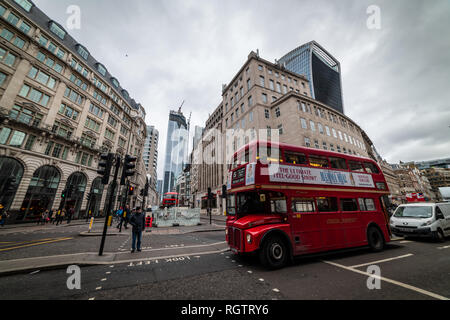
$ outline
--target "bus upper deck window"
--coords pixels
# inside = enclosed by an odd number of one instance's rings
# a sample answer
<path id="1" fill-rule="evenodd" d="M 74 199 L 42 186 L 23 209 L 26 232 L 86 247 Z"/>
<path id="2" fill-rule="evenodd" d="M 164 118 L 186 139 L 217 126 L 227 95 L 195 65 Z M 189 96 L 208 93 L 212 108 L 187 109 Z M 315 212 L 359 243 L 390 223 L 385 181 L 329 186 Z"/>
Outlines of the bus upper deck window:
<path id="1" fill-rule="evenodd" d="M 314 167 L 328 168 L 329 166 L 328 158 L 323 156 L 310 155 L 309 158 L 310 165 Z"/>
<path id="2" fill-rule="evenodd" d="M 286 163 L 293 164 L 307 164 L 307 159 L 305 154 L 301 153 L 286 151 L 285 150 L 285 155 Z"/>
<path id="3" fill-rule="evenodd" d="M 262 147 L 260 146 L 258 149 L 258 155 L 257 160 L 259 160 L 262 164 L 275 163 L 279 163 L 280 161 L 280 151 L 278 148 Z"/>
<path id="4" fill-rule="evenodd" d="M 379 174 L 380 172 L 376 165 L 372 164 L 374 163 L 364 162 L 364 166 L 366 170 L 368 173 Z"/>
<path id="5" fill-rule="evenodd" d="M 348 168 L 346 162 L 346 160 L 342 158 L 332 157 L 330 157 L 330 160 L 331 168 L 336 169 L 342 169 L 347 170 Z"/>
<path id="6" fill-rule="evenodd" d="M 351 171 L 358 172 L 365 172 L 363 167 L 361 163 L 356 161 L 349 161 L 349 166 Z"/>

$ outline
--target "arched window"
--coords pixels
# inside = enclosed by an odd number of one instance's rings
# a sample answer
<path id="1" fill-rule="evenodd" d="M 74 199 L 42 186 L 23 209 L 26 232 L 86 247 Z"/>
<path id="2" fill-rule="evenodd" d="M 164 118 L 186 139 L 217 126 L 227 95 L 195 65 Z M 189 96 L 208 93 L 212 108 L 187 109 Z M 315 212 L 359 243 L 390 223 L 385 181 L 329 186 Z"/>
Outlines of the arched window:
<path id="1" fill-rule="evenodd" d="M 0 202 L 8 211 L 14 199 L 17 189 L 20 184 L 24 172 L 24 168 L 20 162 L 13 158 L 6 157 L 0 156 Z"/>
<path id="2" fill-rule="evenodd" d="M 61 177 L 59 172 L 54 166 L 43 166 L 36 170 L 34 173 L 29 186 L 19 214 L 16 220 L 37 220 L 41 214 L 47 210 L 51 210 Z"/>
<path id="3" fill-rule="evenodd" d="M 72 187 L 72 192 L 68 195 L 66 199 L 61 199 L 64 203 L 64 208 L 69 211 L 72 208 L 74 211 L 74 216 L 71 218 L 77 218 L 79 217 L 84 195 L 86 189 L 87 181 L 85 175 L 79 172 L 74 173 L 68 178 L 65 189 L 69 191 L 69 187 Z"/>

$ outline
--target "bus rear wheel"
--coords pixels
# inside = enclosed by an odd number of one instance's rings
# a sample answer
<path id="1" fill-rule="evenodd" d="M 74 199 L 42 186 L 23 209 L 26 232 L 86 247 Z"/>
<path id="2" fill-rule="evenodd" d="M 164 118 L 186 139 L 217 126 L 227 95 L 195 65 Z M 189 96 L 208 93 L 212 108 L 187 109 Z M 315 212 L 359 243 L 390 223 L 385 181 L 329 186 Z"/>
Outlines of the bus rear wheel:
<path id="1" fill-rule="evenodd" d="M 368 243 L 371 250 L 375 252 L 379 252 L 383 250 L 385 245 L 385 241 L 384 240 L 383 235 L 379 229 L 373 226 L 370 226 L 367 232 Z"/>
<path id="2" fill-rule="evenodd" d="M 259 257 L 262 265 L 271 270 L 279 269 L 284 267 L 286 265 L 288 256 L 288 249 L 285 243 L 279 236 L 273 236 L 265 241 L 259 253 Z"/>

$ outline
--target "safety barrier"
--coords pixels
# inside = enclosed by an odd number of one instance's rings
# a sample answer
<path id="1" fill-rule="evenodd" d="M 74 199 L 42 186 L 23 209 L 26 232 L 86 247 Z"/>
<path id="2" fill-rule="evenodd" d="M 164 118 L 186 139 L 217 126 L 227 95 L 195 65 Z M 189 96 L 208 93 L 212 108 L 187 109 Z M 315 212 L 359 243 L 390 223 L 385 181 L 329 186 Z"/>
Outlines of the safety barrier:
<path id="1" fill-rule="evenodd" d="M 154 211 L 153 214 L 154 217 L 153 224 L 154 227 L 161 227 L 184 226 L 195 226 L 200 224 L 200 209 L 180 208 L 166 208 L 164 209 L 159 209 Z"/>

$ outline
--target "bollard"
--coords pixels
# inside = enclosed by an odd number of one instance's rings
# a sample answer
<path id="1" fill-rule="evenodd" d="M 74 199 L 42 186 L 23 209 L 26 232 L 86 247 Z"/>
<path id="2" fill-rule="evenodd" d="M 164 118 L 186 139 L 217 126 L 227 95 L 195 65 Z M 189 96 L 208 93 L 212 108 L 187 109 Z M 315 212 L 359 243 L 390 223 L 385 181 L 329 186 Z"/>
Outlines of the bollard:
<path id="1" fill-rule="evenodd" d="M 108 219 L 108 226 L 111 227 L 112 223 L 112 218 L 114 218 L 110 215 Z"/>
<path id="2" fill-rule="evenodd" d="M 90 232 L 93 226 L 94 221 L 94 217 L 92 217 L 90 223 L 89 228 L 89 232 Z"/>

